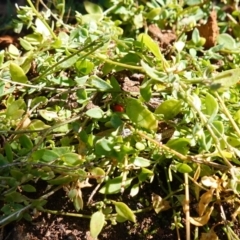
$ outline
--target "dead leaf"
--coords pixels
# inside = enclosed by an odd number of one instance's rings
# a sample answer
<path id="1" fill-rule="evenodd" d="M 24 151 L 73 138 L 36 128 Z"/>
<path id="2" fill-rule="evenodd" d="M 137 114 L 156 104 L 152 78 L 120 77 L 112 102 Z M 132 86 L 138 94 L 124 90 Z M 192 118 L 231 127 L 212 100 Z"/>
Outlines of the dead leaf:
<path id="1" fill-rule="evenodd" d="M 219 30 L 217 20 L 217 15 L 216 11 L 212 11 L 210 14 L 210 15 L 206 24 L 199 26 L 198 29 L 201 37 L 205 38 L 206 40 L 204 47 L 209 48 L 215 46 L 218 34 L 219 36 Z"/>
<path id="2" fill-rule="evenodd" d="M 212 212 L 214 208 L 213 205 L 203 216 L 194 218 L 192 217 L 189 218 L 191 224 L 192 224 L 199 227 L 202 226 L 206 225 L 208 222 L 210 218 Z"/>
<path id="3" fill-rule="evenodd" d="M 165 211 L 171 208 L 170 204 L 168 203 L 170 202 L 163 199 L 158 195 L 154 193 L 152 195 L 152 204 L 154 209 L 157 214 L 162 211 Z"/>
<path id="4" fill-rule="evenodd" d="M 200 200 L 198 204 L 198 210 L 199 216 L 202 216 L 207 208 L 209 204 L 212 200 L 213 194 L 215 189 L 210 189 L 210 190 L 202 194 L 202 197 L 201 195 Z"/>
<path id="5" fill-rule="evenodd" d="M 208 233 L 202 233 L 201 236 L 200 240 L 219 240 L 218 236 L 216 234 L 212 228 Z"/>

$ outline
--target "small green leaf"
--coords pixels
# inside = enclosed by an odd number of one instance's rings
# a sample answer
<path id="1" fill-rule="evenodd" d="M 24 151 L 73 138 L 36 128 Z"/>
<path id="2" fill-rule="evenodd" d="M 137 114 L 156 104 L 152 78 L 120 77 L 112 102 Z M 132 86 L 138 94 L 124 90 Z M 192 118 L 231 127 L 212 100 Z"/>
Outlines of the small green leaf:
<path id="1" fill-rule="evenodd" d="M 90 224 L 90 229 L 91 237 L 93 238 L 97 238 L 100 233 L 101 232 L 104 225 L 105 219 L 105 215 L 100 211 L 93 213 L 91 217 Z"/>
<path id="2" fill-rule="evenodd" d="M 159 61 L 161 61 L 163 57 L 162 56 L 161 51 L 160 53 L 160 48 L 156 42 L 154 42 L 154 40 L 148 35 L 144 33 L 141 33 L 138 37 L 137 39 L 145 45 L 155 56 Z"/>
<path id="3" fill-rule="evenodd" d="M 26 185 L 21 185 L 22 190 L 26 192 L 36 192 L 36 188 L 33 186 L 29 184 L 24 184 Z"/>
<path id="4" fill-rule="evenodd" d="M 83 2 L 86 11 L 90 14 L 101 14 L 103 13 L 102 8 L 98 5 L 88 1 L 84 1 L 84 4 Z"/>
<path id="5" fill-rule="evenodd" d="M 137 195 L 139 191 L 140 187 L 139 188 L 139 184 L 134 184 L 131 189 L 130 194 L 131 197 L 133 197 Z"/>
<path id="6" fill-rule="evenodd" d="M 40 120 L 36 119 L 32 120 L 30 125 L 29 128 L 33 130 L 42 130 L 50 127 L 50 126 L 45 124 L 45 123 Z"/>
<path id="7" fill-rule="evenodd" d="M 117 177 L 113 179 L 108 180 L 106 183 L 99 191 L 101 194 L 115 194 L 120 192 L 122 185 L 122 177 L 120 176 L 121 177 Z M 134 178 L 130 178 L 125 181 L 124 180 L 124 184 L 125 190 L 130 185 L 133 179 Z"/>
<path id="8" fill-rule="evenodd" d="M 192 40 L 195 45 L 197 45 L 198 44 L 200 40 L 200 36 L 199 31 L 197 28 L 195 28 L 192 33 Z"/>
<path id="9" fill-rule="evenodd" d="M 76 165 L 82 163 L 82 159 L 81 159 L 80 155 L 79 155 L 75 153 L 67 153 L 63 155 L 60 158 L 65 164 L 70 165 Z"/>
<path id="10" fill-rule="evenodd" d="M 18 119 L 22 117 L 22 116 L 25 111 L 26 105 L 23 99 L 21 99 L 21 98 L 17 100 L 12 102 L 7 108 L 6 113 L 6 117 L 9 118 L 14 119 Z"/>
<path id="11" fill-rule="evenodd" d="M 187 153 L 189 149 L 190 140 L 185 138 L 179 138 L 177 139 L 171 139 L 168 141 L 166 145 L 171 148 L 179 152 L 179 153 L 186 154 L 187 154 Z"/>
<path id="12" fill-rule="evenodd" d="M 218 112 L 219 107 L 218 104 L 217 100 L 210 94 L 208 92 L 206 95 L 205 101 L 206 113 L 209 117 L 209 122 L 212 122 L 216 116 Z"/>
<path id="13" fill-rule="evenodd" d="M 166 73 L 157 71 L 155 68 L 151 67 L 146 63 L 142 60 L 141 61 L 141 65 L 148 76 L 157 81 L 161 83 L 165 81 L 167 78 L 167 77 Z"/>
<path id="14" fill-rule="evenodd" d="M 90 84 L 94 87 L 96 87 L 99 91 L 103 91 L 103 92 L 112 90 L 112 86 L 108 83 L 97 76 L 94 75 L 89 78 Z"/>
<path id="15" fill-rule="evenodd" d="M 129 99 L 126 99 L 126 113 L 132 122 L 134 123 L 141 128 L 143 128 L 146 130 L 151 131 L 155 131 L 156 133 L 158 126 L 158 122 L 156 118 L 152 112 L 151 112 L 136 99 L 131 98 L 127 98 Z"/>
<path id="16" fill-rule="evenodd" d="M 8 162 L 11 162 L 9 163 L 13 162 L 13 154 L 11 146 L 7 141 L 4 145 L 4 149 Z"/>
<path id="17" fill-rule="evenodd" d="M 23 134 L 19 137 L 19 141 L 22 147 L 28 149 L 32 149 L 33 145 L 32 141 L 26 134 Z"/>
<path id="18" fill-rule="evenodd" d="M 96 108 L 89 109 L 86 113 L 86 115 L 92 118 L 99 119 L 103 117 L 104 113 L 99 107 L 94 107 Z"/>
<path id="19" fill-rule="evenodd" d="M 64 176 L 60 176 L 54 179 L 48 180 L 47 182 L 52 185 L 61 185 L 66 184 L 72 181 L 72 177 L 68 175 Z"/>
<path id="20" fill-rule="evenodd" d="M 169 99 L 165 101 L 155 110 L 155 114 L 160 114 L 164 115 L 164 119 L 166 120 L 170 120 L 172 119 L 181 112 L 181 110 L 182 102 L 178 100 L 174 99 Z"/>
<path id="21" fill-rule="evenodd" d="M 59 154 L 52 150 L 46 149 L 41 149 L 36 151 L 32 154 L 32 156 L 33 160 L 38 161 L 43 160 L 44 162 L 48 162 L 55 161 L 57 158 L 58 160 Z"/>
<path id="22" fill-rule="evenodd" d="M 79 56 L 75 55 L 73 56 L 69 58 L 68 58 L 59 64 L 59 67 L 62 68 L 68 68 L 72 66 L 72 65 L 76 63 L 79 58 Z"/>
<path id="23" fill-rule="evenodd" d="M 115 206 L 116 212 L 122 217 L 135 223 L 136 221 L 136 217 L 132 211 L 126 204 L 122 202 L 118 202 L 112 201 L 112 202 Z"/>
<path id="24" fill-rule="evenodd" d="M 177 171 L 181 173 L 188 173 L 192 172 L 192 168 L 188 165 L 184 163 L 178 163 L 176 166 Z"/>
<path id="25" fill-rule="evenodd" d="M 9 69 L 10 71 L 11 77 L 14 82 L 25 83 L 27 83 L 28 79 L 25 74 L 22 68 L 13 62 L 11 62 L 10 65 Z"/>
<path id="26" fill-rule="evenodd" d="M 43 110 L 39 110 L 39 113 L 41 116 L 42 117 L 46 120 L 49 121 L 53 121 L 59 118 L 57 113 L 53 111 L 49 111 L 44 109 Z"/>
<path id="27" fill-rule="evenodd" d="M 235 68 L 237 69 L 233 69 L 221 72 L 222 73 L 217 74 L 217 76 L 213 77 L 211 82 L 210 87 L 211 90 L 215 90 L 229 88 L 234 85 L 238 83 L 240 79 L 240 68 Z"/>
<path id="28" fill-rule="evenodd" d="M 32 45 L 27 41 L 25 39 L 21 38 L 19 40 L 21 45 L 25 50 L 29 51 L 33 49 Z"/>
<path id="29" fill-rule="evenodd" d="M 151 10 L 151 11 L 147 13 L 145 17 L 147 18 L 145 19 L 153 20 L 157 17 L 159 17 L 162 10 L 162 8 L 158 7 L 160 8 L 155 8 Z"/>
<path id="30" fill-rule="evenodd" d="M 96 167 L 91 170 L 90 171 L 93 176 L 95 176 L 96 179 L 98 183 L 102 182 L 103 181 L 105 176 L 105 172 L 102 168 L 98 167 Z"/>
<path id="31" fill-rule="evenodd" d="M 137 157 L 133 160 L 133 164 L 136 166 L 141 167 L 147 167 L 151 165 L 151 161 L 145 158 L 141 157 Z"/>
<path id="32" fill-rule="evenodd" d="M 73 200 L 73 203 L 75 208 L 77 212 L 83 209 L 83 200 L 81 195 L 77 194 Z"/>
<path id="33" fill-rule="evenodd" d="M 12 44 L 10 44 L 8 48 L 8 50 L 10 54 L 11 55 L 13 56 L 11 57 L 18 57 L 20 54 L 19 49 L 18 51 L 17 47 Z"/>
<path id="34" fill-rule="evenodd" d="M 231 49 L 236 49 L 236 43 L 234 39 L 233 37 L 232 39 L 232 36 L 226 33 L 221 33 L 223 34 L 219 34 L 217 38 L 217 40 L 218 44 L 223 45 L 224 48 L 226 49 L 233 50 Z"/>

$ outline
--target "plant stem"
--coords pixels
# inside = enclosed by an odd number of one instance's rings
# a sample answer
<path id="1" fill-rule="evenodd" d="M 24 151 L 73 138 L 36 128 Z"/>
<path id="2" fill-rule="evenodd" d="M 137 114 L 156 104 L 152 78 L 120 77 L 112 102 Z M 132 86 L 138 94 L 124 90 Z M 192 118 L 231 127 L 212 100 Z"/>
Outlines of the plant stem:
<path id="1" fill-rule="evenodd" d="M 43 23 L 48 30 L 51 35 L 55 41 L 57 38 L 57 37 L 51 28 L 45 20 L 43 16 L 38 12 L 31 1 L 32 0 L 27 0 L 28 3 L 32 9 L 35 14 L 36 14 L 37 18 L 39 18 Z"/>

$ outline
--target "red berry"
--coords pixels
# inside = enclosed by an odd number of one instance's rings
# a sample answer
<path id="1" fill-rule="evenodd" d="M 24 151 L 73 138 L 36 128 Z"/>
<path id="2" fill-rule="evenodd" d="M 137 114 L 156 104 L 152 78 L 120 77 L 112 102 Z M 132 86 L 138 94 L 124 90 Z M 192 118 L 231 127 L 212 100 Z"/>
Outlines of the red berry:
<path id="1" fill-rule="evenodd" d="M 113 111 L 116 112 L 124 112 L 124 107 L 123 106 L 119 104 L 115 104 L 113 107 Z"/>

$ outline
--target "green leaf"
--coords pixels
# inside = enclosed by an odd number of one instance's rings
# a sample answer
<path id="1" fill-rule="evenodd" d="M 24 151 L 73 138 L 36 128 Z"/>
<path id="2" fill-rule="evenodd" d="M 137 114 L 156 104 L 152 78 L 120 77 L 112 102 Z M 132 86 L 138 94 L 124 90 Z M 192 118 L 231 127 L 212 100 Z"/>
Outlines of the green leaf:
<path id="1" fill-rule="evenodd" d="M 9 68 L 12 80 L 12 81 L 20 83 L 27 83 L 28 79 L 25 74 L 22 68 L 13 62 L 11 62 Z"/>
<path id="2" fill-rule="evenodd" d="M 4 145 L 4 149 L 8 162 L 11 162 L 9 163 L 13 162 L 13 154 L 11 146 L 7 141 Z"/>
<path id="3" fill-rule="evenodd" d="M 89 78 L 90 84 L 91 85 L 94 87 L 96 87 L 99 91 L 103 91 L 103 92 L 112 90 L 112 86 L 108 83 L 97 76 L 94 75 Z"/>
<path id="4" fill-rule="evenodd" d="M 162 56 L 160 50 L 160 48 L 156 42 L 154 42 L 154 40 L 148 35 L 144 33 L 142 33 L 137 37 L 138 41 L 139 41 L 143 43 L 155 56 L 159 61 L 161 61 L 163 57 Z"/>
<path id="5" fill-rule="evenodd" d="M 187 153 L 189 149 L 190 140 L 185 138 L 179 138 L 177 139 L 171 139 L 168 141 L 166 145 L 171 148 L 179 152 L 179 153 L 186 154 L 187 154 Z"/>
<path id="6" fill-rule="evenodd" d="M 181 112 L 182 101 L 174 99 L 170 99 L 165 101 L 155 110 L 155 114 L 160 114 L 164 115 L 164 119 L 167 120 L 171 120 L 177 115 Z"/>
<path id="7" fill-rule="evenodd" d="M 75 67 L 76 65 L 76 70 L 81 74 L 86 75 L 90 74 L 93 70 L 94 68 L 94 64 L 88 60 L 86 59 L 84 59 L 84 60 L 76 62 Z"/>
<path id="8" fill-rule="evenodd" d="M 197 45 L 198 44 L 200 40 L 200 36 L 199 31 L 197 28 L 195 28 L 192 33 L 192 39 L 193 43 Z"/>
<path id="9" fill-rule="evenodd" d="M 31 102 L 31 108 L 32 108 L 37 105 L 40 104 L 45 104 L 49 101 L 48 100 L 47 98 L 43 96 L 38 96 L 40 97 L 35 97 Z"/>
<path id="10" fill-rule="evenodd" d="M 155 19 L 153 18 L 159 17 L 162 10 L 162 8 L 155 8 L 153 9 L 145 15 L 146 19 L 153 20 Z"/>
<path id="11" fill-rule="evenodd" d="M 41 34 L 37 33 L 33 33 L 35 34 L 30 34 L 25 36 L 24 39 L 25 40 L 31 44 L 32 45 L 38 45 L 42 42 L 43 38 Z"/>
<path id="12" fill-rule="evenodd" d="M 113 179 L 108 180 L 106 183 L 99 191 L 101 194 L 115 194 L 120 192 L 123 182 L 122 184 L 122 176 L 118 176 L 120 177 L 117 177 Z M 130 178 L 125 181 L 124 180 L 124 185 L 125 189 L 130 186 L 131 182 L 132 182 L 133 178 Z"/>
<path id="13" fill-rule="evenodd" d="M 105 219 L 105 215 L 100 211 L 93 213 L 91 217 L 90 224 L 90 229 L 91 237 L 93 238 L 97 238 L 100 233 L 101 232 L 104 225 Z"/>
<path id="14" fill-rule="evenodd" d="M 59 118 L 57 113 L 53 111 L 49 111 L 44 109 L 43 110 L 39 110 L 39 115 L 40 113 L 41 117 L 48 121 L 53 121 Z"/>
<path id="15" fill-rule="evenodd" d="M 136 221 L 136 217 L 132 211 L 126 204 L 122 202 L 117 202 L 113 201 L 111 202 L 115 205 L 115 209 L 119 216 L 120 215 L 122 217 L 135 223 Z"/>
<path id="16" fill-rule="evenodd" d="M 19 138 L 19 141 L 22 147 L 30 150 L 31 148 L 32 150 L 33 145 L 32 141 L 26 134 L 22 134 Z"/>
<path id="17" fill-rule="evenodd" d="M 206 110 L 205 112 L 209 117 L 209 122 L 212 122 L 216 116 L 218 112 L 219 108 L 217 100 L 210 94 L 208 93 L 206 94 L 205 103 Z"/>
<path id="18" fill-rule="evenodd" d="M 96 108 L 89 109 L 86 113 L 86 115 L 90 117 L 95 119 L 99 119 L 103 117 L 104 116 L 104 112 L 98 107 L 94 107 Z"/>
<path id="19" fill-rule="evenodd" d="M 33 49 L 32 45 L 27 41 L 25 39 L 21 38 L 19 40 L 21 45 L 25 50 L 29 51 Z"/>
<path id="20" fill-rule="evenodd" d="M 24 184 L 26 185 L 21 185 L 21 189 L 26 192 L 36 192 L 36 188 L 33 186 L 29 184 Z"/>
<path id="21" fill-rule="evenodd" d="M 45 123 L 40 120 L 36 119 L 32 120 L 30 125 L 29 128 L 33 130 L 42 130 L 50 127 L 50 126 L 45 124 Z"/>
<path id="22" fill-rule="evenodd" d="M 231 49 L 236 49 L 236 43 L 234 39 L 233 37 L 232 39 L 232 36 L 226 33 L 221 33 L 223 34 L 219 34 L 217 38 L 217 40 L 218 44 L 223 45 L 224 48 L 226 49 L 233 50 Z"/>
<path id="23" fill-rule="evenodd" d="M 16 120 L 17 119 L 21 118 L 23 114 L 25 111 L 26 105 L 23 99 L 19 99 L 15 101 L 10 104 L 7 108 L 6 113 L 6 117 L 9 118 Z"/>
<path id="24" fill-rule="evenodd" d="M 76 165 L 82 163 L 82 159 L 81 156 L 75 153 L 67 153 L 63 155 L 60 158 L 65 164 L 70 165 Z"/>
<path id="25" fill-rule="evenodd" d="M 132 197 L 136 196 L 139 192 L 140 187 L 139 184 L 139 183 L 135 184 L 134 184 L 131 189 L 130 194 L 131 198 Z"/>
<path id="26" fill-rule="evenodd" d="M 181 173 L 188 173 L 192 172 L 192 168 L 188 165 L 184 163 L 178 163 L 176 166 L 177 171 Z"/>
<path id="27" fill-rule="evenodd" d="M 86 11 L 90 14 L 101 14 L 103 13 L 102 8 L 98 5 L 88 1 L 84 1 L 84 4 L 83 2 Z"/>
<path id="28" fill-rule="evenodd" d="M 217 74 L 217 76 L 213 77 L 210 85 L 210 89 L 212 90 L 216 90 L 220 89 L 220 90 L 224 89 L 229 88 L 234 85 L 238 83 L 240 79 L 240 68 L 235 68 L 237 69 L 233 69 L 221 72 L 222 73 Z"/>
<path id="29" fill-rule="evenodd" d="M 81 195 L 77 194 L 73 200 L 73 203 L 75 208 L 77 212 L 83 209 L 83 200 Z"/>
<path id="30" fill-rule="evenodd" d="M 75 55 L 73 56 L 69 58 L 68 58 L 59 64 L 59 67 L 62 68 L 68 68 L 72 66 L 72 65 L 76 63 L 79 58 L 79 56 L 77 55 Z"/>
<path id="31" fill-rule="evenodd" d="M 72 177 L 68 175 L 64 176 L 60 176 L 54 179 L 48 180 L 47 182 L 52 185 L 61 185 L 66 184 L 72 181 Z"/>
<path id="32" fill-rule="evenodd" d="M 167 78 L 167 77 L 166 73 L 157 71 L 156 69 L 151 67 L 146 63 L 142 60 L 141 61 L 141 65 L 148 76 L 152 78 L 152 79 L 161 82 L 159 83 L 163 83 Z"/>
<path id="33" fill-rule="evenodd" d="M 103 181 L 105 176 L 105 172 L 102 168 L 98 167 L 96 167 L 90 170 L 90 171 L 92 175 L 96 177 L 97 182 L 99 183 Z"/>
<path id="34" fill-rule="evenodd" d="M 145 84 L 140 87 L 140 91 L 141 95 L 146 102 L 150 101 L 152 94 L 152 88 L 151 84 Z"/>
<path id="35" fill-rule="evenodd" d="M 132 122 L 136 124 L 138 127 L 143 128 L 146 130 L 156 132 L 158 127 L 158 122 L 154 114 L 151 112 L 136 99 L 131 98 L 127 98 L 126 101 L 126 113 Z"/>
<path id="36" fill-rule="evenodd" d="M 10 44 L 8 48 L 8 50 L 10 54 L 11 55 L 13 56 L 11 57 L 18 57 L 20 54 L 19 49 L 18 51 L 17 47 L 12 44 Z"/>
<path id="37" fill-rule="evenodd" d="M 59 154 L 52 150 L 46 149 L 41 149 L 36 151 L 32 154 L 32 156 L 33 160 L 38 161 L 43 160 L 44 162 L 48 162 L 55 161 L 57 158 L 58 160 Z"/>
<path id="38" fill-rule="evenodd" d="M 145 158 L 141 157 L 137 157 L 133 160 L 133 164 L 136 166 L 141 167 L 147 167 L 151 165 L 151 161 Z"/>

